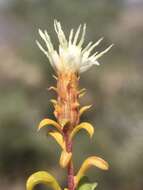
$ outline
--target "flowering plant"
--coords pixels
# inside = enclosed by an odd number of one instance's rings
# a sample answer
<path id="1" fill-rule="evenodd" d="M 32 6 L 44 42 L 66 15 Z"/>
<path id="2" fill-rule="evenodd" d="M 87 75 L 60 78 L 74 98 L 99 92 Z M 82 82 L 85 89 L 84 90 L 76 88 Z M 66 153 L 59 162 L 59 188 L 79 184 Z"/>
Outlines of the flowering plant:
<path id="1" fill-rule="evenodd" d="M 79 26 L 74 35 L 73 29 L 70 31 L 69 40 L 67 40 L 61 26 L 60 22 L 54 20 L 54 27 L 58 37 L 59 43 L 59 51 L 57 52 L 54 48 L 49 35 L 48 35 L 47 31 L 42 32 L 39 28 L 39 33 L 41 37 L 44 41 L 46 45 L 47 49 L 44 49 L 41 44 L 37 40 L 36 42 L 40 49 L 48 58 L 50 62 L 56 73 L 54 77 L 57 81 L 56 87 L 49 87 L 57 93 L 57 99 L 52 99 L 51 101 L 54 106 L 54 114 L 56 121 L 49 118 L 46 118 L 41 121 L 38 127 L 38 131 L 45 127 L 53 126 L 53 130 L 49 130 L 48 134 L 55 139 L 62 149 L 60 158 L 59 163 L 62 168 L 67 168 L 67 188 L 64 189 L 73 190 L 77 189 L 84 190 L 94 190 L 98 183 L 90 183 L 88 179 L 85 175 L 86 171 L 92 166 L 95 166 L 103 170 L 108 170 L 109 167 L 107 162 L 101 158 L 96 156 L 92 156 L 87 158 L 83 163 L 77 173 L 75 173 L 73 161 L 72 146 L 73 148 L 73 139 L 77 132 L 83 129 L 89 134 L 90 138 L 94 135 L 94 128 L 91 123 L 87 122 L 80 122 L 81 115 L 91 107 L 91 105 L 87 106 L 80 107 L 79 100 L 85 93 L 85 89 L 79 90 L 79 77 L 80 73 L 85 72 L 94 65 L 100 65 L 98 59 L 108 51 L 113 46 L 111 45 L 103 51 L 99 53 L 97 52 L 91 55 L 92 50 L 101 42 L 103 38 L 100 39 L 95 43 L 90 42 L 85 48 L 82 48 L 84 41 L 86 29 L 86 25 Z M 28 178 L 26 186 L 28 190 L 32 190 L 34 186 L 41 183 L 45 184 L 51 187 L 55 190 L 60 190 L 62 189 L 56 180 L 52 175 L 45 171 L 40 171 L 33 174 Z M 81 36 L 79 40 L 79 38 L 81 32 Z"/>

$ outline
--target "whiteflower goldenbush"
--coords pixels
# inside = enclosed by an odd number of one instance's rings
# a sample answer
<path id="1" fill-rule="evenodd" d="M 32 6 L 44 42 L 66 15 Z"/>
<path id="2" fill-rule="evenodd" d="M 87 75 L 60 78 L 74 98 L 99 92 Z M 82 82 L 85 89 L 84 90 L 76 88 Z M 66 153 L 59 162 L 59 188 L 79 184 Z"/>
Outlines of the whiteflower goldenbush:
<path id="1" fill-rule="evenodd" d="M 47 117 L 41 121 L 38 127 L 38 131 L 47 126 L 49 130 L 48 133 L 52 138 L 54 138 L 61 148 L 61 155 L 59 161 L 59 165 L 63 168 L 67 168 L 67 186 L 63 189 L 74 190 L 76 189 L 81 190 L 93 190 L 97 187 L 97 183 L 91 183 L 85 175 L 87 170 L 92 166 L 94 166 L 103 170 L 108 170 L 109 166 L 107 162 L 101 158 L 97 156 L 91 156 L 86 159 L 83 163 L 78 171 L 75 170 L 73 160 L 73 155 L 72 151 L 73 145 L 73 139 L 77 132 L 84 128 L 91 139 L 94 133 L 94 129 L 93 125 L 89 122 L 81 122 L 80 119 L 81 115 L 91 107 L 91 105 L 80 107 L 79 99 L 85 94 L 85 89 L 79 89 L 79 79 L 80 73 L 84 72 L 91 68 L 94 65 L 99 66 L 100 64 L 98 61 L 100 57 L 109 51 L 113 45 L 111 45 L 101 52 L 96 51 L 92 55 L 92 52 L 99 44 L 104 38 L 100 38 L 96 43 L 90 42 L 83 48 L 86 30 L 86 25 L 79 26 L 75 33 L 73 29 L 71 29 L 68 39 L 67 39 L 61 26 L 60 22 L 54 20 L 54 28 L 58 38 L 59 42 L 59 46 L 58 51 L 55 50 L 50 38 L 46 30 L 44 31 L 39 30 L 39 34 L 45 44 L 45 49 L 38 40 L 36 42 L 41 51 L 47 56 L 51 65 L 55 71 L 54 77 L 56 80 L 56 85 L 49 88 L 50 90 L 54 90 L 56 94 L 56 99 L 52 99 L 51 102 L 53 103 L 55 120 L 53 120 Z M 60 190 L 62 189 L 55 178 L 52 175 L 45 171 L 40 171 L 31 175 L 28 179 L 26 185 L 27 190 L 32 190 L 37 184 L 42 183 L 47 185 L 55 190 Z"/>
<path id="2" fill-rule="evenodd" d="M 66 38 L 61 26 L 60 22 L 59 22 L 55 20 L 54 22 L 54 26 L 59 42 L 59 48 L 58 53 L 54 48 L 49 35 L 46 30 L 42 32 L 39 28 L 39 33 L 41 37 L 44 41 L 46 45 L 47 48 L 45 50 L 42 46 L 37 40 L 36 42 L 40 49 L 48 58 L 52 66 L 56 71 L 60 71 L 60 72 L 64 71 L 73 72 L 77 72 L 79 73 L 84 72 L 91 68 L 94 65 L 100 65 L 98 61 L 98 59 L 110 50 L 113 45 L 114 44 L 111 45 L 103 51 L 98 53 L 96 50 L 95 53 L 91 55 L 92 50 L 94 50 L 99 44 L 103 39 L 104 38 L 100 38 L 96 43 L 90 42 L 88 44 L 85 48 L 82 48 L 83 45 L 86 32 L 86 26 L 84 23 L 83 27 L 80 25 L 74 35 L 74 29 L 71 29 L 68 40 Z"/>

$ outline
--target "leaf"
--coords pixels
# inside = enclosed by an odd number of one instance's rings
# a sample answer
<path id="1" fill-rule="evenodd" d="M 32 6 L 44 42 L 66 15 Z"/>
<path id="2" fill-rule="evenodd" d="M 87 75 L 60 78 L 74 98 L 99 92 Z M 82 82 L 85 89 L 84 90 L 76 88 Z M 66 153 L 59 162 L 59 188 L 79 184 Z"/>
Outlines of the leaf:
<path id="1" fill-rule="evenodd" d="M 42 128 L 46 126 L 52 125 L 53 126 L 59 131 L 62 132 L 61 127 L 57 122 L 51 119 L 45 118 L 47 119 L 43 119 L 40 123 L 38 127 L 38 131 Z"/>
<path id="2" fill-rule="evenodd" d="M 93 190 L 97 187 L 97 183 L 93 183 L 89 182 L 89 178 L 88 180 L 87 176 L 83 176 L 79 182 L 77 189 L 78 190 Z"/>
<path id="3" fill-rule="evenodd" d="M 78 91 L 78 97 L 80 98 L 85 95 L 86 91 L 86 89 L 84 88 Z"/>
<path id="4" fill-rule="evenodd" d="M 84 106 L 79 110 L 79 114 L 80 116 L 86 111 L 90 108 L 91 108 L 92 105 L 87 105 L 89 106 Z"/>
<path id="5" fill-rule="evenodd" d="M 92 166 L 95 166 L 103 170 L 108 170 L 109 166 L 107 162 L 101 158 L 94 156 L 90 156 L 92 157 L 87 158 L 83 163 L 80 169 L 75 177 L 75 180 L 77 184 L 83 175 L 84 176 L 86 171 Z"/>
<path id="6" fill-rule="evenodd" d="M 54 99 L 51 99 L 50 102 L 54 104 L 52 105 L 56 105 L 57 103 L 58 102 Z"/>
<path id="7" fill-rule="evenodd" d="M 34 187 L 38 184 L 44 184 L 54 189 L 55 190 L 61 190 L 61 188 L 54 177 L 52 175 L 47 172 L 43 171 L 38 171 L 40 172 L 37 172 L 31 175 L 28 179 L 26 185 L 26 189 L 29 190 L 33 190 Z"/>
<path id="8" fill-rule="evenodd" d="M 61 119 L 60 122 L 60 124 L 62 127 L 63 128 L 67 127 L 70 123 L 69 119 Z"/>
<path id="9" fill-rule="evenodd" d="M 65 149 L 65 142 L 62 135 L 60 135 L 62 134 L 57 131 L 51 131 L 47 133 L 54 138 L 61 147 L 64 151 Z"/>
<path id="10" fill-rule="evenodd" d="M 89 135 L 91 139 L 92 135 L 93 137 L 94 132 L 94 128 L 90 123 L 86 122 L 82 122 L 82 123 L 76 126 L 75 125 L 75 129 L 74 127 L 70 134 L 70 139 L 72 139 L 77 132 L 82 129 L 85 129 Z"/>
<path id="11" fill-rule="evenodd" d="M 83 97 L 85 95 L 86 91 L 84 91 L 79 94 L 79 98 Z"/>
<path id="12" fill-rule="evenodd" d="M 55 80 L 59 79 L 56 77 L 58 76 L 52 75 Z"/>
<path id="13" fill-rule="evenodd" d="M 64 168 L 68 165 L 69 161 L 71 160 L 72 154 L 71 152 L 68 153 L 67 151 L 63 150 L 61 154 L 60 161 L 61 162 L 59 162 L 61 167 Z"/>
<path id="14" fill-rule="evenodd" d="M 53 86 L 52 86 L 48 88 L 48 90 L 52 90 L 56 92 L 57 92 L 57 88 Z"/>

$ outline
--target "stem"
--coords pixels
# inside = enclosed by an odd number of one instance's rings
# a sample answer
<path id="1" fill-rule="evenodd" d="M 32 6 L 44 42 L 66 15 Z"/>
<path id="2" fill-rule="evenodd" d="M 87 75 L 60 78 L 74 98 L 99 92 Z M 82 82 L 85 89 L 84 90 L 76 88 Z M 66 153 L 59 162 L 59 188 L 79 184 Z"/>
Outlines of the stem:
<path id="1" fill-rule="evenodd" d="M 68 190 L 74 190 L 74 168 L 72 158 L 71 159 L 67 167 L 67 176 Z M 70 152 L 72 152 L 72 142 L 68 143 L 67 151 Z"/>
<path id="2" fill-rule="evenodd" d="M 68 190 L 74 190 L 74 168 L 72 158 L 71 159 L 67 167 L 67 180 Z M 65 132 L 65 136 L 66 148 L 67 152 L 72 152 L 72 142 L 69 142 L 68 134 L 66 133 Z"/>
<path id="3" fill-rule="evenodd" d="M 58 121 L 61 125 L 65 122 L 63 121 L 67 121 L 67 123 L 63 128 L 64 139 L 66 144 L 66 151 L 72 153 L 72 141 L 69 140 L 69 135 L 72 130 L 79 122 L 79 112 L 78 93 L 78 77 L 76 73 L 58 73 L 57 88 L 58 95 L 57 100 L 57 106 L 56 104 L 54 113 Z M 68 190 L 73 190 L 75 189 L 74 178 L 74 168 L 72 158 L 71 159 L 67 166 L 67 180 Z"/>
<path id="4" fill-rule="evenodd" d="M 72 160 L 71 160 L 68 165 L 68 171 L 67 169 L 68 173 L 68 189 L 70 190 L 74 190 L 75 189 L 74 186 L 75 186 L 74 183 L 74 171 L 73 164 Z"/>

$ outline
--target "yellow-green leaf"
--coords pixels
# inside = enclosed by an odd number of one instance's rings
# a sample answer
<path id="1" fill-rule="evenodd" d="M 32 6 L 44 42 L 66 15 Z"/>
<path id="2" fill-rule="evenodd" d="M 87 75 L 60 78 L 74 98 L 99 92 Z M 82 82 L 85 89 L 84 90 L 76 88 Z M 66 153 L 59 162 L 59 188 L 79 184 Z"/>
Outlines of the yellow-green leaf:
<path id="1" fill-rule="evenodd" d="M 80 116 L 86 111 L 90 108 L 91 108 L 92 105 L 87 105 L 89 106 L 84 106 L 80 108 L 79 113 Z"/>
<path id="2" fill-rule="evenodd" d="M 84 88 L 78 91 L 78 93 L 79 95 L 86 91 L 86 89 Z"/>
<path id="3" fill-rule="evenodd" d="M 54 79 L 58 80 L 56 79 L 58 79 L 57 76 L 53 75 L 52 75 Z"/>
<path id="4" fill-rule="evenodd" d="M 61 147 L 64 151 L 65 149 L 65 142 L 62 135 L 60 135 L 62 134 L 57 131 L 51 131 L 47 133 L 54 138 Z"/>
<path id="5" fill-rule="evenodd" d="M 86 91 L 84 91 L 79 94 L 79 98 L 83 97 L 85 95 Z"/>
<path id="6" fill-rule="evenodd" d="M 52 85 L 49 89 L 48 87 L 48 90 L 52 90 L 56 92 L 57 92 L 57 88 L 53 86 Z"/>
<path id="7" fill-rule="evenodd" d="M 48 172 L 42 171 L 38 171 L 40 172 L 37 172 L 31 175 L 28 179 L 26 185 L 26 189 L 29 190 L 33 190 L 34 187 L 39 184 L 44 184 L 50 187 L 55 190 L 61 190 L 61 188 L 54 177 L 50 174 Z"/>
<path id="8" fill-rule="evenodd" d="M 56 105 L 57 103 L 58 102 L 54 99 L 51 99 L 50 102 L 54 104 L 52 105 Z"/>
<path id="9" fill-rule="evenodd" d="M 93 137 L 94 132 L 94 128 L 90 123 L 86 122 L 82 122 L 82 123 L 76 126 L 75 125 L 75 129 L 74 127 L 70 134 L 70 139 L 72 139 L 77 132 L 82 129 L 85 129 L 89 135 L 91 139 L 92 135 Z"/>
<path id="10" fill-rule="evenodd" d="M 70 121 L 67 119 L 61 119 L 60 122 L 60 126 L 61 124 L 62 128 L 67 127 L 65 126 L 69 125 Z"/>
<path id="11" fill-rule="evenodd" d="M 68 164 L 71 159 L 72 155 L 71 151 L 69 154 L 67 151 L 63 150 L 61 154 L 60 161 L 59 162 L 61 167 L 64 168 L 68 165 Z"/>
<path id="12" fill-rule="evenodd" d="M 51 125 L 55 127 L 55 128 L 61 132 L 62 132 L 61 127 L 57 122 L 51 119 L 45 118 L 47 119 L 43 119 L 40 123 L 38 127 L 38 131 L 42 128 L 46 126 L 50 126 Z"/>
<path id="13" fill-rule="evenodd" d="M 109 166 L 107 162 L 101 158 L 99 157 L 93 156 L 88 158 L 83 162 L 83 163 L 80 169 L 75 177 L 75 183 L 77 184 L 81 178 L 81 177 L 85 175 L 85 173 L 91 166 L 95 166 L 103 170 L 108 170 Z"/>

